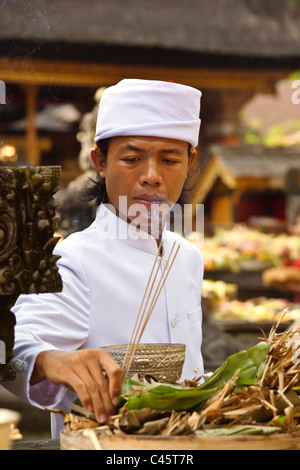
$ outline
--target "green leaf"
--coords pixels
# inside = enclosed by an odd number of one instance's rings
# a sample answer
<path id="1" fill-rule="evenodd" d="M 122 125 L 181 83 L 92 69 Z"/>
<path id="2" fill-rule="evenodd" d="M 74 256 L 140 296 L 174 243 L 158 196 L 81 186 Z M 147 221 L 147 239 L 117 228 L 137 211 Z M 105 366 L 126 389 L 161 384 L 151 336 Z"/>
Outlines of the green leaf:
<path id="1" fill-rule="evenodd" d="M 281 432 L 281 427 L 269 426 L 247 425 L 238 425 L 228 426 L 222 425 L 221 427 L 207 426 L 200 430 L 195 430 L 195 435 L 200 436 L 228 436 L 249 435 L 266 435 Z"/>
<path id="2" fill-rule="evenodd" d="M 240 369 L 238 377 L 238 384 L 245 385 L 245 381 L 248 379 L 254 379 L 258 378 L 258 371 L 269 350 L 268 344 L 264 342 L 257 343 L 257 345 L 250 349 L 241 351 L 228 357 L 221 367 L 215 371 L 215 373 L 201 386 L 201 389 L 211 387 L 216 387 L 220 388 L 224 386 L 224 383 L 229 381 L 237 370 Z"/>
<path id="3" fill-rule="evenodd" d="M 286 416 L 280 415 L 279 414 L 276 418 L 276 425 L 278 425 L 283 428 L 285 425 L 286 420 Z M 270 423 L 271 425 L 275 424 L 272 419 Z"/>
<path id="4" fill-rule="evenodd" d="M 125 405 L 130 410 L 136 409 L 149 408 L 161 411 L 186 411 L 194 409 L 217 393 L 233 376 L 238 369 L 237 389 L 241 389 L 246 385 L 252 385 L 258 380 L 260 367 L 268 352 L 269 348 L 266 342 L 261 342 L 249 350 L 241 351 L 227 358 L 223 365 L 204 383 L 198 387 L 187 389 L 183 389 L 178 386 L 148 384 L 127 379 L 124 384 L 123 393 L 119 399 L 117 405 L 117 410 Z M 134 392 L 133 385 L 142 385 L 144 390 Z"/>
<path id="5" fill-rule="evenodd" d="M 173 392 L 165 393 L 157 393 L 154 388 L 128 397 L 127 405 L 129 410 L 134 409 L 139 409 L 147 407 L 161 411 L 181 411 L 188 410 L 193 408 L 203 401 L 207 400 L 211 396 L 216 393 L 217 389 L 207 390 L 200 390 L 197 388 L 192 389 L 173 390 Z"/>

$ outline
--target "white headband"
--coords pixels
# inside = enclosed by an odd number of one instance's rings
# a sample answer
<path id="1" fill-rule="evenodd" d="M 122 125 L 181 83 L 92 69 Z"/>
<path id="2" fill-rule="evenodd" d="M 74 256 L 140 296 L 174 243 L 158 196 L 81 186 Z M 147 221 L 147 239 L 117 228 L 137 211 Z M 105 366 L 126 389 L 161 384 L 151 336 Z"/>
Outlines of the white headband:
<path id="1" fill-rule="evenodd" d="M 122 136 L 149 136 L 175 139 L 189 142 L 194 148 L 198 144 L 200 125 L 200 101 L 202 93 L 198 90 L 192 87 L 175 83 L 151 80 L 125 79 L 117 84 L 108 88 L 103 92 L 100 103 L 97 120 L 95 142 L 111 137 Z"/>

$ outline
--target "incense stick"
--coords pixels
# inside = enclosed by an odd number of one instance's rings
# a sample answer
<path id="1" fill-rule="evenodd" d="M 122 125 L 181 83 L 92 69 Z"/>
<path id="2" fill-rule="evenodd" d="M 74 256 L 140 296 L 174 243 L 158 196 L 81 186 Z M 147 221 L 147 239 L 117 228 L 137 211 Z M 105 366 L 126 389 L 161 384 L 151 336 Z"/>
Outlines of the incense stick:
<path id="1" fill-rule="evenodd" d="M 150 308 L 147 315 L 146 320 L 141 331 L 139 336 L 138 341 L 139 342 L 152 312 L 157 301 L 164 284 L 169 274 L 171 268 L 179 250 L 180 246 L 178 246 L 171 263 L 169 267 L 168 268 L 169 259 L 171 255 L 169 256 L 168 261 L 164 269 L 160 279 L 160 283 L 162 280 L 162 282 L 159 286 L 156 291 L 156 295 L 152 301 Z M 174 244 L 171 252 L 171 254 L 173 250 L 175 245 Z M 164 275 L 167 270 L 167 273 L 165 278 Z"/>
<path id="2" fill-rule="evenodd" d="M 141 314 L 142 307 L 145 299 L 146 295 L 153 273 L 161 248 L 162 244 L 162 239 L 161 241 L 158 248 L 158 249 L 152 268 L 146 287 L 144 293 L 137 316 L 135 322 L 132 332 L 130 340 L 128 344 L 123 362 L 123 367 L 122 365 L 123 370 L 124 370 L 126 362 L 130 347 L 132 343 L 136 338 L 136 336 L 133 338 L 135 330 L 136 329 L 138 320 Z M 149 297 L 152 291 L 153 287 L 157 274 L 157 273 L 162 261 L 163 255 L 162 255 L 159 263 L 157 269 L 152 285 L 148 298 L 147 302 L 142 315 L 139 325 L 141 323 L 144 313 L 146 307 L 149 299 Z"/>
<path id="3" fill-rule="evenodd" d="M 137 319 L 132 333 L 130 341 L 128 345 L 123 363 L 123 383 L 125 380 L 127 375 L 134 357 L 137 348 L 142 335 L 144 331 L 155 306 L 161 291 L 164 285 L 169 274 L 178 252 L 180 246 L 178 246 L 170 264 L 171 255 L 177 242 L 174 242 L 167 261 L 165 265 L 153 297 L 147 314 L 144 323 L 142 327 L 141 327 L 141 323 L 143 318 L 145 314 L 146 307 L 149 301 L 153 286 L 157 278 L 158 271 L 161 263 L 162 259 L 161 259 L 154 278 L 150 292 L 148 295 L 148 299 L 141 318 L 139 324 L 138 328 L 134 333 L 137 323 Z M 153 272 L 157 257 L 156 256 L 155 262 L 150 275 L 143 298 L 142 304 L 146 296 L 147 290 L 148 289 Z M 141 311 L 142 303 L 137 317 L 139 317 Z M 139 336 L 137 337 L 139 331 Z M 166 271 L 167 273 L 165 277 Z"/>
<path id="4" fill-rule="evenodd" d="M 132 347 L 132 345 L 136 340 L 136 336 L 135 329 L 137 331 L 145 314 L 145 310 L 149 300 L 157 275 L 160 266 L 163 258 L 163 255 L 162 255 L 155 274 L 147 301 L 142 314 L 138 328 L 137 323 L 139 318 L 141 314 L 143 304 L 148 290 L 153 273 L 161 248 L 162 244 L 162 239 L 158 248 L 158 249 L 152 268 L 146 287 L 144 293 L 142 300 L 136 320 L 133 329 L 129 343 L 128 343 L 122 368 L 123 370 L 123 378 L 126 378 L 126 373 L 127 375 L 128 370 L 126 370 L 126 363 L 128 354 Z"/>

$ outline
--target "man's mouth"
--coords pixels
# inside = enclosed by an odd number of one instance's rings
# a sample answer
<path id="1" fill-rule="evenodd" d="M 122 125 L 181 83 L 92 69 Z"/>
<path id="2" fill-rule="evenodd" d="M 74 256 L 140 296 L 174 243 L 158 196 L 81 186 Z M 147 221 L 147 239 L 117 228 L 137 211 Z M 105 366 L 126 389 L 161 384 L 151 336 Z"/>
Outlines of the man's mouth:
<path id="1" fill-rule="evenodd" d="M 160 195 L 154 194 L 143 194 L 135 198 L 136 201 L 143 203 L 145 202 L 151 204 L 161 204 L 165 202 L 166 200 L 166 198 Z"/>

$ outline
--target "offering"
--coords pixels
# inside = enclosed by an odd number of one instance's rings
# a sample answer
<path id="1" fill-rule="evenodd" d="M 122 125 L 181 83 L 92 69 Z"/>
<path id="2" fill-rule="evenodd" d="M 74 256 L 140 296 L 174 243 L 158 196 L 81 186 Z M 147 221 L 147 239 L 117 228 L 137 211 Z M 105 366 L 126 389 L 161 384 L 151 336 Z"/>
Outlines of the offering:
<path id="1" fill-rule="evenodd" d="M 279 321 L 268 336 L 251 349 L 238 352 L 228 358 L 205 382 L 202 377 L 195 377 L 195 381 L 186 381 L 176 384 L 166 384 L 130 379 L 125 379 L 122 394 L 117 402 L 116 414 L 109 425 L 100 426 L 91 413 L 88 417 L 78 401 L 74 403 L 72 413 L 66 413 L 64 418 L 65 426 L 61 436 L 61 445 L 63 449 L 70 448 L 82 436 L 82 447 L 89 444 L 89 448 L 122 449 L 122 442 L 129 446 L 131 441 L 135 448 L 144 448 L 161 449 L 165 445 L 167 449 L 184 447 L 188 449 L 221 448 L 232 445 L 236 448 L 300 448 L 300 367 L 299 360 L 300 330 L 287 330 L 280 334 L 276 332 Z"/>
<path id="2" fill-rule="evenodd" d="M 242 270 L 263 270 L 274 266 L 293 265 L 300 257 L 300 237 L 286 234 L 267 234 L 243 225 L 236 225 L 231 229 L 221 228 L 217 229 L 212 237 L 207 237 L 200 244 L 196 233 L 187 238 L 198 247 L 203 257 L 204 263 L 205 270 L 230 270 L 234 272 L 238 272 Z"/>

